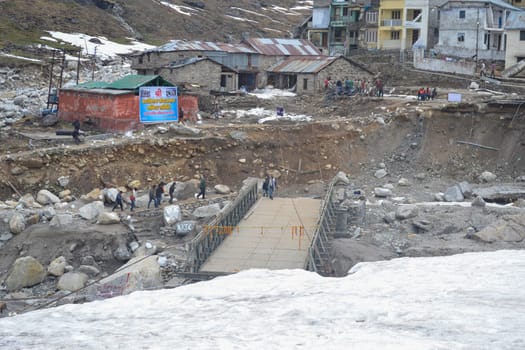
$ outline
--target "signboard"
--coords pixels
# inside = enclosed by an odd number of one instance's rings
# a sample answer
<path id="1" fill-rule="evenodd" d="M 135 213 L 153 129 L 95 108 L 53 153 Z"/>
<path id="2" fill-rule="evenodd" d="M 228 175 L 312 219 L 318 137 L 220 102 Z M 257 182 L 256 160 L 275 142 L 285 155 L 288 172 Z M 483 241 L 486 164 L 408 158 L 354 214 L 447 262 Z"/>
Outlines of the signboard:
<path id="1" fill-rule="evenodd" d="M 155 123 L 174 122 L 178 121 L 178 104 L 177 87 L 141 87 L 139 90 L 140 118 L 140 122 L 145 123 Z"/>
<path id="2" fill-rule="evenodd" d="M 462 95 L 459 93 L 448 93 L 448 102 L 461 102 L 462 98 Z"/>

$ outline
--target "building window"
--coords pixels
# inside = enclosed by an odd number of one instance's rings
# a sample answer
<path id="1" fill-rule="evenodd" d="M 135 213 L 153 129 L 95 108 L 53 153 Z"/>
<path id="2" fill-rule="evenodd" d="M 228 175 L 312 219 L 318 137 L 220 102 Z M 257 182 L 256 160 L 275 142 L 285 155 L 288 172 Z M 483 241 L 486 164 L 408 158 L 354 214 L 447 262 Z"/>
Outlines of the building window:
<path id="1" fill-rule="evenodd" d="M 390 37 L 391 40 L 400 40 L 400 31 L 392 31 Z"/>
<path id="2" fill-rule="evenodd" d="M 460 19 L 464 19 L 465 17 L 465 10 L 460 10 L 459 13 L 459 17 Z"/>
<path id="3" fill-rule="evenodd" d="M 366 33 L 366 42 L 369 43 L 376 43 L 377 41 L 377 31 L 375 30 L 367 30 Z"/>
<path id="4" fill-rule="evenodd" d="M 366 13 L 366 22 L 369 23 L 373 23 L 373 24 L 377 23 L 377 19 L 378 13 L 377 11 L 371 11 Z"/>
<path id="5" fill-rule="evenodd" d="M 305 78 L 303 80 L 303 90 L 308 90 L 308 80 L 309 79 Z"/>
<path id="6" fill-rule="evenodd" d="M 393 10 L 392 13 L 392 18 L 390 19 L 399 19 L 397 20 L 401 19 L 401 11 L 399 10 Z"/>
<path id="7" fill-rule="evenodd" d="M 334 41 L 337 42 L 343 42 L 346 38 L 346 28 L 338 27 L 336 27 L 334 33 Z"/>
<path id="8" fill-rule="evenodd" d="M 525 41 L 525 30 L 521 30 L 520 33 L 520 41 Z"/>
<path id="9" fill-rule="evenodd" d="M 458 33 L 457 36 L 457 41 L 460 42 L 464 42 L 465 40 L 465 34 L 463 33 Z"/>

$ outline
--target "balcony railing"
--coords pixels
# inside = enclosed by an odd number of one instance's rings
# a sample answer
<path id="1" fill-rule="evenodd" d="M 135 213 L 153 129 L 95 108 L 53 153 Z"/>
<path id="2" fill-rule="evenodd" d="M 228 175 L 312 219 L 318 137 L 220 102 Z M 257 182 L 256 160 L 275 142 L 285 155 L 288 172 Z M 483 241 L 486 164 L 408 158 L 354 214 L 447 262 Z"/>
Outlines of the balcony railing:
<path id="1" fill-rule="evenodd" d="M 382 26 L 390 26 L 388 27 L 401 26 L 402 24 L 402 20 L 400 19 L 389 19 L 385 20 L 382 20 L 381 23 Z"/>
<path id="2" fill-rule="evenodd" d="M 357 16 L 332 16 L 331 19 L 330 25 L 333 26 L 345 26 L 351 23 L 356 23 L 359 21 Z"/>

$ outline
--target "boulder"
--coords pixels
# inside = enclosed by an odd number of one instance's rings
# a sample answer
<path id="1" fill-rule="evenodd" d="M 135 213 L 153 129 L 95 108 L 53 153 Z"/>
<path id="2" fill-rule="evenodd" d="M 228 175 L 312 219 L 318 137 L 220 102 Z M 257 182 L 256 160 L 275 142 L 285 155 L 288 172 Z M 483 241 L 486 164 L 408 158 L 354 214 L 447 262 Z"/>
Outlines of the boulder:
<path id="1" fill-rule="evenodd" d="M 176 227 L 176 235 L 181 236 L 185 236 L 195 231 L 197 225 L 197 221 L 193 221 L 189 220 L 187 221 L 183 221 L 177 222 Z"/>
<path id="2" fill-rule="evenodd" d="M 518 176 L 515 180 L 517 182 L 525 182 L 525 175 L 520 175 L 522 176 Z"/>
<path id="3" fill-rule="evenodd" d="M 110 203 L 114 203 L 119 192 L 120 191 L 116 188 L 110 188 L 108 189 L 104 189 L 103 192 L 105 202 Z"/>
<path id="4" fill-rule="evenodd" d="M 405 178 L 401 178 L 400 180 L 399 178 L 398 185 L 401 186 L 409 186 L 410 184 L 409 180 Z"/>
<path id="5" fill-rule="evenodd" d="M 216 193 L 219 194 L 225 195 L 230 193 L 231 191 L 229 187 L 225 185 L 219 184 L 218 184 L 214 186 L 214 188 Z"/>
<path id="6" fill-rule="evenodd" d="M 138 189 L 142 187 L 141 181 L 139 180 L 133 180 L 128 183 L 128 187 L 131 189 L 135 188 Z"/>
<path id="7" fill-rule="evenodd" d="M 18 258 L 14 263 L 10 273 L 6 280 L 6 284 L 9 291 L 15 291 L 25 287 L 29 287 L 42 282 L 46 276 L 46 272 L 44 268 L 34 257 L 30 256 L 25 256 L 27 257 Z"/>
<path id="8" fill-rule="evenodd" d="M 401 205 L 397 207 L 395 215 L 396 219 L 400 220 L 404 220 L 410 218 L 416 217 L 418 215 L 419 211 L 417 206 L 413 205 Z"/>
<path id="9" fill-rule="evenodd" d="M 104 199 L 103 191 L 97 188 L 95 189 L 94 189 L 90 192 L 86 194 L 81 196 L 81 199 L 85 202 L 87 203 L 95 201 L 103 201 Z"/>
<path id="10" fill-rule="evenodd" d="M 479 177 L 480 181 L 485 182 L 492 182 L 496 180 L 497 176 L 494 174 L 488 171 L 484 171 Z"/>
<path id="11" fill-rule="evenodd" d="M 60 198 L 55 195 L 49 191 L 44 189 L 38 192 L 37 197 L 37 202 L 43 205 L 60 203 Z"/>
<path id="12" fill-rule="evenodd" d="M 374 189 L 374 193 L 376 197 L 387 197 L 392 196 L 392 192 L 390 189 L 377 187 Z"/>
<path id="13" fill-rule="evenodd" d="M 88 265 L 82 265 L 77 269 L 81 272 L 91 277 L 94 277 L 100 274 L 100 271 L 96 267 Z"/>
<path id="14" fill-rule="evenodd" d="M 448 202 L 459 202 L 464 200 L 464 197 L 460 187 L 457 185 L 456 185 L 449 187 L 445 192 L 444 196 L 444 200 Z"/>
<path id="15" fill-rule="evenodd" d="M 84 273 L 80 272 L 67 272 L 61 276 L 57 284 L 57 288 L 61 290 L 73 292 L 84 288 L 88 280 L 88 276 Z"/>
<path id="16" fill-rule="evenodd" d="M 471 206 L 476 207 L 484 207 L 486 206 L 486 202 L 484 200 L 481 196 L 477 196 L 471 203 Z"/>
<path id="17" fill-rule="evenodd" d="M 113 256 L 118 260 L 122 262 L 126 262 L 131 258 L 131 254 L 127 247 L 124 245 L 120 245 L 120 246 L 116 248 L 113 252 Z"/>
<path id="18" fill-rule="evenodd" d="M 84 219 L 89 220 L 93 220 L 97 218 L 100 214 L 100 213 L 104 212 L 104 205 L 102 201 L 95 201 L 81 207 L 79 210 L 79 215 Z"/>
<path id="19" fill-rule="evenodd" d="M 341 182 L 347 185 L 350 184 L 350 181 L 345 173 L 341 171 L 340 171 L 336 174 L 334 183 L 338 184 L 337 183 Z"/>
<path id="20" fill-rule="evenodd" d="M 26 222 L 24 217 L 21 213 L 15 212 L 11 217 L 9 221 L 9 229 L 12 234 L 18 234 L 24 231 L 26 227 Z"/>
<path id="21" fill-rule="evenodd" d="M 40 211 L 40 217 L 46 220 L 52 220 L 52 218 L 56 215 L 56 211 L 53 207 L 49 206 L 46 207 Z"/>
<path id="22" fill-rule="evenodd" d="M 388 174 L 386 170 L 384 169 L 381 169 L 377 170 L 374 174 L 375 177 L 380 179 L 381 178 L 385 177 Z"/>
<path id="23" fill-rule="evenodd" d="M 179 205 L 169 205 L 163 208 L 163 220 L 165 224 L 165 225 L 170 226 L 174 224 L 182 219 L 182 213 L 181 209 Z"/>
<path id="24" fill-rule="evenodd" d="M 125 265 L 120 268 L 113 274 L 103 279 L 93 288 L 93 292 L 98 297 L 106 297 L 120 295 L 125 295 L 139 290 L 152 289 L 156 289 L 162 287 L 161 269 L 157 260 L 158 256 L 154 255 L 146 258 L 140 257 L 133 258 Z"/>
<path id="25" fill-rule="evenodd" d="M 58 214 L 53 217 L 53 218 L 50 223 L 50 226 L 57 227 L 62 227 L 71 226 L 73 222 L 73 218 L 71 214 Z"/>
<path id="26" fill-rule="evenodd" d="M 35 199 L 32 195 L 28 193 L 21 197 L 18 202 L 24 206 L 26 208 L 40 208 L 42 207 L 39 203 L 35 201 Z"/>
<path id="27" fill-rule="evenodd" d="M 199 192 L 199 180 L 190 180 L 186 182 L 177 182 L 174 193 L 174 197 L 180 200 L 184 200 L 195 197 L 194 196 L 194 194 Z"/>
<path id="28" fill-rule="evenodd" d="M 60 176 L 57 180 L 57 182 L 60 186 L 64 188 L 67 187 L 70 181 L 70 180 L 69 176 Z"/>
<path id="29" fill-rule="evenodd" d="M 62 200 L 68 197 L 71 197 L 71 190 L 67 189 L 68 190 L 64 190 L 60 192 L 59 193 L 58 195 L 61 200 L 62 198 Z"/>
<path id="30" fill-rule="evenodd" d="M 490 243 L 498 241 L 511 242 L 521 242 L 525 237 L 525 215 L 509 215 L 497 220 L 497 221 L 490 224 L 483 229 L 471 235 L 471 238 L 481 241 Z"/>
<path id="31" fill-rule="evenodd" d="M 67 264 L 66 259 L 64 256 L 60 256 L 52 261 L 49 265 L 47 270 L 48 274 L 58 277 L 63 275 L 65 271 L 65 268 Z"/>
<path id="32" fill-rule="evenodd" d="M 119 216 L 117 213 L 109 212 L 101 212 L 98 217 L 97 224 L 104 225 L 117 224 L 121 221 Z"/>
<path id="33" fill-rule="evenodd" d="M 211 217 L 217 215 L 220 211 L 221 209 L 219 203 L 209 205 L 200 207 L 196 209 L 193 213 L 194 216 L 198 218 L 206 218 Z"/>
<path id="34" fill-rule="evenodd" d="M 462 193 L 465 198 L 469 198 L 471 197 L 473 193 L 471 185 L 468 182 L 464 181 L 462 183 L 461 181 L 458 185 Z"/>

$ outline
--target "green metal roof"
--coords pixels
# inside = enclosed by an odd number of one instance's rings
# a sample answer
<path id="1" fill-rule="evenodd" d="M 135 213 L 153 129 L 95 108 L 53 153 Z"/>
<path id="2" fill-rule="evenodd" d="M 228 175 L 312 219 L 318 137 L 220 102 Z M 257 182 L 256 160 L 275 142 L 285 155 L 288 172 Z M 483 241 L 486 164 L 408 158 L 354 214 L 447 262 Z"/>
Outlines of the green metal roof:
<path id="1" fill-rule="evenodd" d="M 74 88 L 94 89 L 105 88 L 108 84 L 107 82 L 99 81 L 88 81 L 74 86 Z"/>
<path id="2" fill-rule="evenodd" d="M 158 75 L 128 75 L 121 79 L 107 85 L 105 88 L 110 89 L 131 90 L 135 90 L 141 87 L 146 86 L 173 86 L 173 85 Z"/>

